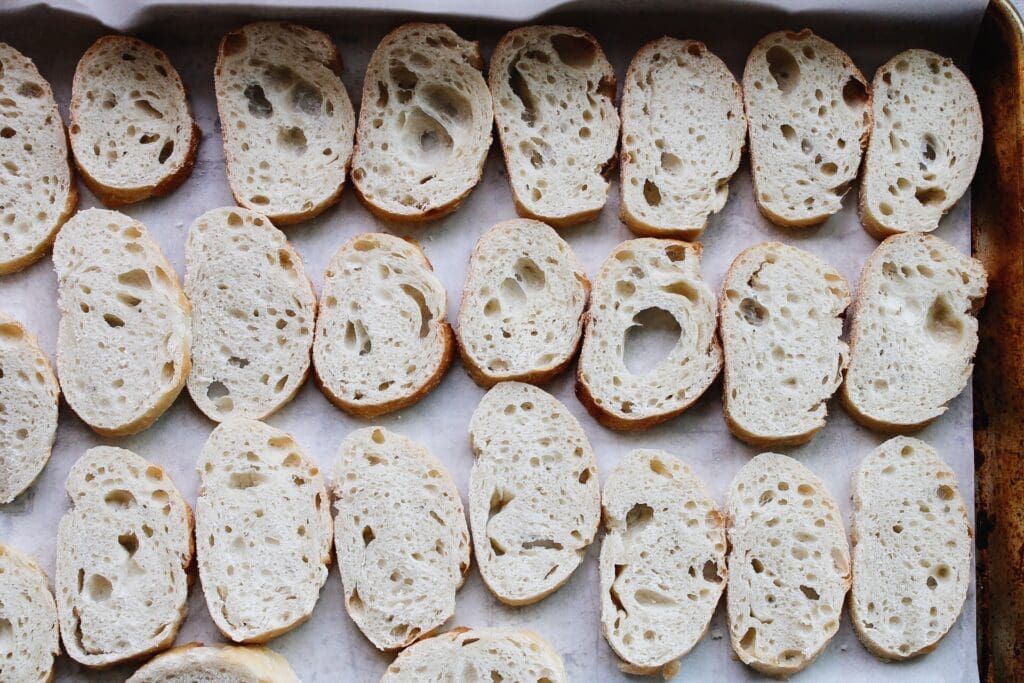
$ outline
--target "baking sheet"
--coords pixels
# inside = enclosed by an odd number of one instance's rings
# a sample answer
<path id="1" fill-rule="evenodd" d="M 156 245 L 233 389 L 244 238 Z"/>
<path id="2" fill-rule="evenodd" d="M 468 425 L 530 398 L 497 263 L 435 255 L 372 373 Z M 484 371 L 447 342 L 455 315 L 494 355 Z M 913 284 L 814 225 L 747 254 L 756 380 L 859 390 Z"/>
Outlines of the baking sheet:
<path id="1" fill-rule="evenodd" d="M 31 57 L 52 85 L 66 120 L 74 64 L 95 38 L 114 29 L 133 33 L 165 50 L 187 84 L 203 138 L 193 176 L 172 195 L 123 209 L 148 227 L 183 278 L 185 237 L 192 221 L 205 210 L 231 204 L 213 92 L 212 68 L 220 35 L 248 20 L 273 17 L 305 22 L 332 35 L 346 64 L 343 79 L 357 107 L 363 72 L 372 49 L 389 29 L 418 12 L 439 12 L 462 36 L 480 41 L 486 59 L 509 24 L 479 15 L 524 21 L 554 6 L 541 20 L 579 25 L 598 36 L 621 82 L 629 59 L 642 44 L 663 34 L 703 40 L 740 78 L 746 54 L 760 36 L 775 29 L 809 27 L 845 48 L 868 77 L 891 55 L 910 47 L 927 47 L 955 58 L 964 70 L 985 1 L 891 3 L 880 0 L 833 2 L 696 2 L 682 10 L 669 2 L 633 3 L 478 2 L 401 0 L 398 13 L 374 9 L 375 0 L 349 2 L 350 10 L 324 9 L 314 0 L 276 9 L 261 1 L 245 7 L 233 0 L 201 9 L 195 1 L 172 3 L 114 0 L 52 0 L 47 6 L 21 0 L 0 1 L 0 38 Z M 69 468 L 87 448 L 107 442 L 128 448 L 166 468 L 187 500 L 194 504 L 197 491 L 196 459 L 214 424 L 201 415 L 185 392 L 150 430 L 129 438 L 102 439 L 85 427 L 62 402 L 54 456 L 33 488 L 0 511 L 0 541 L 34 554 L 53 577 L 55 527 L 67 504 L 63 488 Z M 330 256 L 343 242 L 361 231 L 387 231 L 420 240 L 449 294 L 449 317 L 454 322 L 470 252 L 477 238 L 495 222 L 516 216 L 496 141 L 479 186 L 455 215 L 421 227 L 397 227 L 372 218 L 347 187 L 341 203 L 313 221 L 286 229 L 318 291 Z M 503 607 L 484 587 L 474 567 L 457 598 L 457 613 L 448 626 L 510 625 L 535 629 L 559 651 L 573 681 L 626 680 L 600 633 L 597 559 L 600 535 L 569 582 L 541 603 L 521 608 Z M 594 446 L 602 484 L 619 458 L 635 448 L 662 448 L 679 456 L 702 477 L 720 504 L 733 474 L 757 451 L 730 437 L 722 417 L 719 380 L 689 412 L 651 430 L 620 434 L 600 427 L 574 398 L 572 369 L 546 387 L 576 415 Z M 842 211 L 820 227 L 804 230 L 779 229 L 762 218 L 754 207 L 747 159 L 743 161 L 724 211 L 712 219 L 704 237 L 704 278 L 717 292 L 729 263 L 744 247 L 774 239 L 801 247 L 830 261 L 855 285 L 863 263 L 877 243 L 862 230 L 856 216 L 856 185 L 847 197 Z M 333 566 L 312 619 L 269 645 L 287 658 L 303 681 L 377 681 L 392 657 L 378 653 L 345 615 L 338 572 Z M 819 660 L 797 679 L 869 681 L 893 677 L 932 681 L 977 681 L 973 580 L 963 615 L 934 653 L 905 664 L 885 664 L 869 655 L 859 643 L 844 612 L 841 628 Z M 447 466 L 464 498 L 473 457 L 466 432 L 470 416 L 483 394 L 456 361 L 439 387 L 416 406 L 372 421 L 422 442 Z M 856 425 L 833 400 L 828 425 L 809 445 L 786 450 L 824 479 L 849 520 L 850 476 L 862 457 L 886 438 Z M 269 423 L 292 433 L 326 473 L 332 468 L 339 442 L 351 431 L 368 424 L 332 408 L 311 381 Z M 0 307 L 23 321 L 53 358 L 57 331 L 56 280 L 49 256 L 23 272 L 0 279 Z M 969 386 L 944 416 L 919 434 L 952 463 L 973 516 L 972 410 Z M 681 680 L 751 680 L 759 677 L 736 660 L 729 645 L 722 600 L 707 637 L 682 661 Z M 614 245 L 633 236 L 618 220 L 617 179 L 600 219 L 562 231 L 592 277 Z M 211 622 L 197 582 L 177 643 L 223 640 Z M 942 222 L 936 234 L 969 252 L 969 200 L 966 196 Z M 62 655 L 58 664 L 57 680 L 122 681 L 134 666 L 92 674 Z M 81 209 L 99 204 L 81 184 Z"/>

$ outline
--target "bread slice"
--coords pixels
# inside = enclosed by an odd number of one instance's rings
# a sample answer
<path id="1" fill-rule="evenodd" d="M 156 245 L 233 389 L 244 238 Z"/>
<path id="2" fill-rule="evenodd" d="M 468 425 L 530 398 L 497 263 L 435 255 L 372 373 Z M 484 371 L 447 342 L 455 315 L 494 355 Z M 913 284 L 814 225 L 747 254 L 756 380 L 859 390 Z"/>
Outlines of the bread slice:
<path id="1" fill-rule="evenodd" d="M 72 83 L 69 135 L 75 162 L 86 185 L 109 207 L 118 207 L 169 193 L 182 184 L 192 172 L 201 133 L 192 116 L 185 87 L 177 71 L 162 51 L 138 39 L 126 36 L 112 35 L 99 38 L 80 59 Z"/>
<path id="2" fill-rule="evenodd" d="M 850 584 L 850 555 L 841 513 L 824 483 L 801 463 L 784 455 L 764 453 L 750 460 L 734 477 L 726 501 L 730 550 L 728 565 L 727 615 L 733 649 L 743 662 L 763 674 L 787 677 L 804 669 L 814 661 L 838 630 L 843 603 Z"/>
<path id="3" fill-rule="evenodd" d="M 447 321 L 447 296 L 443 286 L 433 273 L 429 260 L 418 245 L 384 233 L 365 233 L 352 238 L 335 253 L 325 273 L 313 348 L 315 377 L 327 398 L 339 408 L 359 417 L 374 417 L 415 403 L 437 386 L 450 364 L 454 351 L 453 333 Z"/>
<path id="4" fill-rule="evenodd" d="M 746 123 L 741 88 L 726 65 L 701 42 L 664 37 L 644 45 L 631 60 L 623 89 L 622 104 L 621 192 L 620 217 L 636 234 L 694 240 L 705 230 L 709 216 L 721 210 L 729 196 L 728 182 L 739 166 L 746 137 Z"/>
<path id="5" fill-rule="evenodd" d="M 187 613 L 187 597 L 190 581 L 187 571 L 193 559 L 193 522 L 190 508 L 162 468 L 125 449 L 101 446 L 87 450 L 71 469 L 65 486 L 71 505 L 61 519 L 57 530 L 56 591 L 60 629 L 65 649 L 71 658 L 88 667 L 104 667 L 137 659 L 170 647 Z"/>
<path id="6" fill-rule="evenodd" d="M 865 78 L 846 53 L 805 28 L 801 32 L 781 31 L 767 35 L 756 44 L 747 59 L 743 77 L 743 92 L 749 128 L 751 165 L 756 204 L 764 216 L 776 224 L 797 227 L 811 226 L 822 222 L 840 210 L 842 201 L 858 171 L 871 126 L 871 92 Z"/>
<path id="7" fill-rule="evenodd" d="M 264 643 L 309 619 L 329 571 L 332 530 L 327 490 L 319 470 L 289 434 L 254 420 L 237 419 L 224 422 L 212 432 L 199 458 L 200 487 L 196 507 L 197 564 L 209 613 L 222 635 L 236 642 Z"/>
<path id="8" fill-rule="evenodd" d="M 28 488 L 36 479 L 49 460 L 57 431 L 59 387 L 48 359 L 33 336 L 15 319 L 0 310 L 0 407 L 0 472 L 0 503 L 9 503 Z"/>
<path id="9" fill-rule="evenodd" d="M 385 220 L 413 222 L 439 218 L 458 208 L 481 178 L 483 165 L 491 145 L 493 113 L 490 93 L 481 71 L 483 63 L 477 42 L 466 41 L 444 24 L 407 23 L 389 32 L 373 52 L 365 73 L 352 175 L 354 187 L 369 211 Z"/>
<path id="10" fill-rule="evenodd" d="M 848 345 L 842 341 L 843 315 L 851 300 L 847 282 L 836 269 L 811 253 L 775 241 L 749 247 L 735 258 L 726 275 L 719 304 L 720 332 L 724 355 L 724 411 L 728 427 L 737 438 L 756 446 L 789 446 L 807 443 L 825 425 L 827 402 L 840 385 L 848 360 Z"/>
<path id="11" fill-rule="evenodd" d="M 616 83 L 614 72 L 595 37 L 577 28 L 558 26 L 529 26 L 510 30 L 499 42 L 491 60 L 488 79 L 495 110 L 495 122 L 502 146 L 516 209 L 521 216 L 545 221 L 556 227 L 564 227 L 596 218 L 607 200 L 619 132 L 619 119 L 614 102 Z"/>
<path id="12" fill-rule="evenodd" d="M 456 628 L 445 633 L 419 642 L 400 653 L 386 671 L 380 683 L 440 683 L 455 680 L 483 680 L 489 677 L 490 681 L 535 681 L 549 683 L 568 683 L 569 679 L 559 655 L 540 635 L 524 629 L 500 628 Z"/>
<path id="13" fill-rule="evenodd" d="M 141 223 L 119 212 L 91 209 L 80 212 L 63 227 L 55 243 L 53 258 L 58 280 L 58 307 L 61 313 L 57 343 L 57 367 L 62 389 L 69 405 L 92 429 L 105 436 L 134 434 L 149 427 L 174 402 L 184 385 L 190 369 L 190 307 L 175 272 L 158 245 Z"/>
<path id="14" fill-rule="evenodd" d="M 0 584 L 0 622 L 4 627 L 4 640 L 0 652 L 0 679 L 13 682 L 40 683 L 53 680 L 55 659 L 60 654 L 57 609 L 45 572 L 33 558 L 9 546 L 0 545 L 0 575 L 4 576 Z"/>
<path id="15" fill-rule="evenodd" d="M 368 427 L 351 433 L 341 445 L 332 475 L 332 490 L 335 503 L 335 544 L 348 613 L 366 637 L 379 649 L 395 652 L 434 632 L 454 615 L 456 594 L 470 565 L 470 539 L 460 495 L 448 471 L 427 449 L 405 437 L 380 427 Z"/>
<path id="16" fill-rule="evenodd" d="M 949 211 L 970 186 L 980 157 L 983 134 L 982 116 L 977 96 L 968 77 L 953 64 L 952 60 L 926 50 L 912 49 L 898 54 L 877 71 L 874 79 L 873 128 L 865 162 L 865 171 L 860 187 L 860 214 L 863 227 L 878 240 L 900 232 L 929 232 L 936 228 L 942 215 Z"/>
<path id="17" fill-rule="evenodd" d="M 488 391 L 472 415 L 469 427 L 471 445 L 476 455 L 469 482 L 469 508 L 475 555 L 483 581 L 500 601 L 511 606 L 536 603 L 562 586 L 580 563 L 596 533 L 600 515 L 600 493 L 595 457 L 583 429 L 565 406 L 547 392 L 528 384 L 504 381 Z"/>
<path id="18" fill-rule="evenodd" d="M 252 23 L 225 35 L 220 44 L 214 73 L 218 112 L 221 120 L 228 179 L 237 204 L 266 215 L 277 225 L 297 223 L 316 216 L 340 198 L 353 147 L 355 115 L 345 87 L 340 80 L 341 60 L 328 35 L 299 25 L 275 22 Z"/>
<path id="19" fill-rule="evenodd" d="M 725 520 L 701 480 L 682 462 L 662 450 L 635 450 L 619 462 L 606 483 L 602 500 L 606 531 L 600 552 L 601 624 L 605 639 L 622 661 L 619 667 L 629 674 L 654 675 L 661 669 L 668 676 L 678 670 L 678 662 L 704 637 L 727 581 Z"/>
<path id="20" fill-rule="evenodd" d="M 217 208 L 200 216 L 190 230 L 186 248 L 185 291 L 192 304 L 192 367 L 186 383 L 194 402 L 209 418 L 220 422 L 230 417 L 264 419 L 292 399 L 309 373 L 316 307 L 316 295 L 303 267 L 302 257 L 268 219 L 245 208 Z"/>
<path id="21" fill-rule="evenodd" d="M 518 218 L 497 224 L 482 236 L 473 250 L 460 306 L 458 334 L 460 354 L 469 373 L 479 385 L 489 387 L 500 381 L 515 380 L 539 384 L 548 381 L 566 369 L 578 350 L 583 328 L 583 318 L 590 287 L 585 271 L 569 245 L 553 229 L 538 221 Z"/>
<path id="22" fill-rule="evenodd" d="M 859 423 L 883 431 L 903 431 L 921 428 L 946 411 L 946 405 L 963 390 L 973 370 L 973 359 L 978 342 L 976 313 L 982 306 L 987 287 L 987 276 L 981 262 L 962 254 L 950 244 L 933 236 L 919 233 L 893 236 L 883 241 L 870 256 L 862 272 L 853 311 L 850 338 L 850 361 L 840 395 L 848 411 Z"/>
<path id="23" fill-rule="evenodd" d="M 641 238 L 620 243 L 604 262 L 595 280 L 577 374 L 576 394 L 593 417 L 607 427 L 620 430 L 642 429 L 664 421 L 682 412 L 692 405 L 717 377 L 722 365 L 722 354 L 716 334 L 715 296 L 700 276 L 701 245 L 666 239 Z M 678 335 L 673 347 L 663 359 L 647 358 L 646 368 L 632 370 L 627 362 L 630 346 L 638 341 L 630 338 L 633 330 L 644 326 Z"/>
<path id="24" fill-rule="evenodd" d="M 851 619 L 860 640 L 873 653 L 886 660 L 903 660 L 933 651 L 958 618 L 965 603 L 972 572 L 972 531 L 954 472 L 928 444 L 913 438 L 895 437 L 879 446 L 864 459 L 853 478 L 853 588 L 850 601 Z"/>
<path id="25" fill-rule="evenodd" d="M 0 106 L 0 154 L 4 180 L 0 188 L 0 275 L 16 272 L 38 260 L 50 247 L 59 229 L 74 212 L 79 197 L 71 168 L 64 126 L 50 85 L 41 75 L 31 60 L 6 43 L 0 42 L 0 92 L 4 93 Z"/>
<path id="26" fill-rule="evenodd" d="M 299 683 L 299 680 L 284 657 L 266 648 L 251 646 L 205 646 L 198 643 L 190 643 L 173 649 L 159 655 L 138 670 L 128 679 L 128 683 Z"/>

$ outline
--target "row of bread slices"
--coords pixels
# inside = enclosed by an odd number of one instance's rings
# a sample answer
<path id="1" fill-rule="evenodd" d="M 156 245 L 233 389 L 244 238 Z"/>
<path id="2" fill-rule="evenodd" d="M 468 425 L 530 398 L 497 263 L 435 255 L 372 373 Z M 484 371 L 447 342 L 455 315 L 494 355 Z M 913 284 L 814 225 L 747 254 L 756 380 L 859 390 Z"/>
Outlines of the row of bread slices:
<path id="1" fill-rule="evenodd" d="M 329 491 L 319 470 L 290 435 L 255 420 L 229 420 L 213 430 L 198 460 L 200 483 L 193 524 L 192 511 L 161 468 L 124 449 L 100 447 L 89 450 L 72 468 L 66 484 L 70 505 L 57 530 L 56 613 L 41 575 L 35 580 L 46 599 L 20 600 L 21 584 L 0 583 L 0 608 L 13 629 L 13 657 L 0 663 L 0 671 L 47 671 L 52 667 L 58 623 L 66 653 L 85 666 L 108 666 L 169 648 L 186 614 L 193 548 L 209 614 L 224 637 L 238 643 L 264 643 L 308 619 L 318 600 L 335 547 L 348 615 L 379 650 L 398 651 L 434 634 L 451 618 L 473 555 L 485 585 L 503 603 L 516 606 L 538 602 L 568 582 L 597 534 L 602 511 L 606 529 L 599 560 L 601 621 L 605 637 L 631 674 L 678 671 L 678 661 L 703 637 L 725 587 L 732 647 L 743 662 L 766 674 L 791 675 L 810 665 L 835 634 L 852 577 L 851 617 L 859 636 L 870 650 L 884 659 L 906 659 L 933 650 L 961 613 L 971 575 L 971 529 L 954 473 L 929 445 L 899 436 L 881 445 L 863 461 L 853 477 L 853 559 L 837 504 L 820 479 L 793 458 L 768 452 L 752 459 L 735 475 L 722 513 L 700 480 L 678 458 L 661 451 L 635 450 L 617 465 L 601 494 L 593 451 L 581 426 L 558 400 L 533 385 L 504 381 L 487 392 L 468 424 L 475 459 L 468 484 L 469 525 L 456 484 L 427 448 L 378 426 L 355 430 L 340 446 Z M 517 656 L 486 661 L 506 680 L 566 679 L 558 657 L 532 645 Z M 458 659 L 424 654 L 414 646 L 392 663 L 384 679 L 433 680 L 451 674 Z"/>

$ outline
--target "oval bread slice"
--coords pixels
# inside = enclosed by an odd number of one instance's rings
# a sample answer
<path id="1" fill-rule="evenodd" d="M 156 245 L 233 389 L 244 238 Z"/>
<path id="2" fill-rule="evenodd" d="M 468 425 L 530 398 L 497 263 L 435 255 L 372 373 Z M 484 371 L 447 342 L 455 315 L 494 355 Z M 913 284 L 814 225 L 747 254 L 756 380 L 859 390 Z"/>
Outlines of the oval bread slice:
<path id="1" fill-rule="evenodd" d="M 57 368 L 65 398 L 79 417 L 98 433 L 108 436 L 132 434 L 148 428 L 173 402 L 184 386 L 190 367 L 190 307 L 175 272 L 158 245 L 141 223 L 115 211 L 91 209 L 80 212 L 64 226 L 55 242 L 53 260 L 58 279 L 58 307 L 61 313 L 57 343 Z"/>
<path id="2" fill-rule="evenodd" d="M 341 445 L 331 480 L 335 505 L 335 544 L 345 595 L 346 610 L 366 637 L 380 650 L 392 651 L 401 649 L 439 629 L 455 613 L 455 598 L 470 565 L 470 538 L 459 493 L 448 471 L 427 449 L 405 437 L 377 426 L 354 431 Z"/>
<path id="3" fill-rule="evenodd" d="M 88 450 L 69 471 L 66 489 L 71 505 L 60 521 L 57 532 L 56 593 L 62 640 L 69 657 L 88 667 L 104 667 L 145 656 L 171 646 L 187 612 L 187 597 L 190 580 L 187 570 L 193 558 L 192 511 L 162 468 L 125 449 L 102 446 Z"/>
<path id="4" fill-rule="evenodd" d="M 734 477 L 726 502 L 731 550 L 728 561 L 729 579 L 727 611 L 732 647 L 743 663 L 766 675 L 787 677 L 806 668 L 821 653 L 838 629 L 843 602 L 850 585 L 850 555 L 841 512 L 822 481 L 798 461 L 783 455 L 764 453 L 750 460 Z"/>
<path id="5" fill-rule="evenodd" d="M 236 642 L 261 643 L 286 632 L 308 619 L 317 601 L 331 561 L 331 522 L 327 492 L 319 470 L 289 434 L 254 420 L 230 420 L 213 430 L 199 458 L 200 487 L 196 507 L 197 564 L 209 613 L 222 635 Z"/>
<path id="6" fill-rule="evenodd" d="M 514 380 L 542 384 L 564 371 L 577 351 L 583 330 L 583 316 L 589 292 L 589 284 L 583 267 L 568 244 L 549 226 L 535 220 L 517 219 L 498 223 L 480 238 L 472 254 L 460 308 L 458 333 L 460 354 L 469 373 L 479 385 L 489 387 L 500 381 Z"/>
<path id="7" fill-rule="evenodd" d="M 45 683 L 54 679 L 54 661 L 60 652 L 57 609 L 45 572 L 33 558 L 9 546 L 0 545 L 0 575 L 4 576 L 0 584 L 0 624 L 5 625 L 3 646 L 0 650 L 0 679 L 5 681 L 31 683 Z"/>
<path id="8" fill-rule="evenodd" d="M 192 367 L 186 384 L 195 404 L 210 418 L 219 422 L 230 417 L 263 419 L 291 400 L 308 376 L 316 310 L 315 292 L 305 272 L 301 256 L 267 218 L 243 208 L 221 208 L 207 212 L 198 218 L 190 230 L 186 248 L 185 291 L 192 304 Z"/>
<path id="9" fill-rule="evenodd" d="M 31 60 L 6 43 L 0 42 L 0 89 L 4 94 L 0 107 L 0 153 L 7 178 L 0 188 L 0 253 L 0 275 L 19 271 L 42 257 L 53 241 L 59 229 L 74 212 L 79 197 L 69 162 L 68 146 L 63 123 L 50 85 L 41 75 Z"/>
<path id="10" fill-rule="evenodd" d="M 266 648 L 251 646 L 206 646 L 196 643 L 190 643 L 158 655 L 138 670 L 128 679 L 127 683 L 299 683 L 299 680 L 284 657 Z"/>
<path id="11" fill-rule="evenodd" d="M 678 668 L 678 662 L 704 637 L 727 581 L 725 520 L 701 480 L 684 464 L 664 450 L 634 450 L 616 466 L 606 484 L 602 500 L 606 531 L 600 552 L 601 612 L 602 630 L 606 640 L 622 661 L 619 667 L 629 674 L 654 675 L 659 669 L 669 676 Z"/>

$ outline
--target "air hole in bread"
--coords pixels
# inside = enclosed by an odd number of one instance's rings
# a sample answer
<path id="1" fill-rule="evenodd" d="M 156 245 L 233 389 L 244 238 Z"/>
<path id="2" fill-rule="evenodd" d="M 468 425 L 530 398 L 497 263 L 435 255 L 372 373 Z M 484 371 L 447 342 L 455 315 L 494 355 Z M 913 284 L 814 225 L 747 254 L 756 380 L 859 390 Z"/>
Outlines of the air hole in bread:
<path id="1" fill-rule="evenodd" d="M 119 535 L 117 540 L 120 546 L 127 552 L 129 557 L 133 556 L 137 551 L 139 546 L 139 542 L 135 533 L 128 533 Z"/>
<path id="2" fill-rule="evenodd" d="M 681 280 L 663 286 L 662 290 L 667 293 L 684 297 L 694 304 L 698 303 L 700 298 L 700 291 L 690 282 L 685 280 Z"/>
<path id="3" fill-rule="evenodd" d="M 510 63 L 508 68 L 509 72 L 509 85 L 514 95 L 520 100 L 523 110 L 520 115 L 521 120 L 529 126 L 533 126 L 536 121 L 536 113 L 537 107 L 536 100 L 526 80 L 518 68 L 519 60 L 517 59 Z"/>
<path id="4" fill-rule="evenodd" d="M 939 295 L 933 302 L 929 308 L 926 318 L 926 328 L 930 336 L 937 341 L 949 344 L 954 344 L 960 340 L 964 331 L 964 326 L 963 322 L 950 305 L 945 295 Z"/>
<path id="5" fill-rule="evenodd" d="M 149 100 L 143 99 L 139 99 L 134 102 L 135 108 L 155 119 L 163 119 L 164 117 L 163 113 L 152 105 Z"/>
<path id="6" fill-rule="evenodd" d="M 103 319 L 106 324 L 112 328 L 116 328 L 123 327 L 125 323 L 123 319 L 113 314 L 107 313 L 103 315 Z"/>
<path id="7" fill-rule="evenodd" d="M 551 44 L 559 59 L 566 65 L 574 68 L 583 69 L 590 67 L 595 61 L 597 54 L 597 46 L 589 40 L 583 37 L 566 34 L 556 34 L 551 37 Z"/>
<path id="8" fill-rule="evenodd" d="M 721 583 L 723 579 L 719 573 L 717 563 L 711 560 L 707 560 L 703 566 L 702 571 L 702 575 L 705 581 L 711 583 Z"/>
<path id="9" fill-rule="evenodd" d="M 273 106 L 266 97 L 264 90 L 262 86 L 254 83 L 249 85 L 244 89 L 243 94 L 248 101 L 248 111 L 253 117 L 261 119 L 269 119 L 273 113 Z"/>
<path id="10" fill-rule="evenodd" d="M 663 607 L 677 604 L 676 600 L 665 594 L 655 590 L 646 588 L 638 589 L 634 594 L 634 599 L 638 604 L 649 607 Z"/>
<path id="11" fill-rule="evenodd" d="M 173 154 L 174 146 L 174 140 L 168 140 L 162 147 L 159 153 L 158 158 L 158 162 L 161 164 L 165 163 L 169 157 Z"/>
<path id="12" fill-rule="evenodd" d="M 16 93 L 24 97 L 33 98 L 38 98 L 43 96 L 44 90 L 42 86 L 36 83 L 27 81 L 20 84 Z"/>
<path id="13" fill-rule="evenodd" d="M 8 139 L 12 137 L 16 134 L 16 131 L 12 128 L 8 126 L 4 126 L 0 131 L 0 138 Z"/>
<path id="14" fill-rule="evenodd" d="M 522 543 L 522 548 L 525 550 L 538 549 L 536 548 L 554 550 L 559 551 L 563 549 L 563 545 L 551 539 L 537 539 L 528 541 Z"/>
<path id="15" fill-rule="evenodd" d="M 627 330 L 623 342 L 623 362 L 630 373 L 638 376 L 645 375 L 655 368 L 669 355 L 679 342 L 681 333 L 681 327 L 673 314 L 659 307 L 651 307 L 638 312 L 633 318 L 631 326 Z"/>
<path id="16" fill-rule="evenodd" d="M 346 323 L 343 341 L 345 348 L 350 351 L 354 351 L 358 350 L 358 355 L 363 356 L 371 352 L 372 344 L 364 325 L 360 319 L 355 320 L 350 320 Z"/>
<path id="17" fill-rule="evenodd" d="M 98 574 L 91 574 L 86 584 L 86 589 L 89 599 L 95 602 L 103 602 L 109 599 L 112 593 L 113 588 L 110 580 L 103 576 Z"/>
<path id="18" fill-rule="evenodd" d="M 420 315 L 420 323 L 419 336 L 423 338 L 427 337 L 430 331 L 430 324 L 433 319 L 433 315 L 428 306 L 423 292 L 417 288 L 404 283 L 401 287 L 402 291 L 413 300 L 417 307 Z"/>
<path id="19" fill-rule="evenodd" d="M 631 508 L 626 516 L 626 520 L 627 532 L 637 532 L 645 526 L 653 519 L 654 513 L 653 509 L 647 504 L 639 503 Z"/>
<path id="20" fill-rule="evenodd" d="M 323 110 L 323 96 L 320 90 L 311 84 L 303 80 L 299 80 L 292 88 L 290 94 L 290 103 L 292 110 L 303 113 L 310 116 L 319 116 Z"/>
<path id="21" fill-rule="evenodd" d="M 795 58 L 790 51 L 778 44 L 768 49 L 765 56 L 768 63 L 769 72 L 775 81 L 778 88 L 784 94 L 788 94 L 797 86 L 800 76 L 800 68 Z"/>
<path id="22" fill-rule="evenodd" d="M 924 188 L 918 187 L 915 192 L 915 199 L 924 206 L 941 205 L 946 201 L 947 195 L 943 189 L 936 187 L 930 187 Z"/>
<path id="23" fill-rule="evenodd" d="M 263 484 L 266 480 L 266 475 L 253 471 L 247 472 L 232 472 L 229 479 L 229 486 L 233 489 L 243 490 L 255 487 Z"/>
<path id="24" fill-rule="evenodd" d="M 307 150 L 307 141 L 304 130 L 296 126 L 289 127 L 278 127 L 277 142 L 278 146 L 287 150 L 297 156 L 302 156 Z"/>

